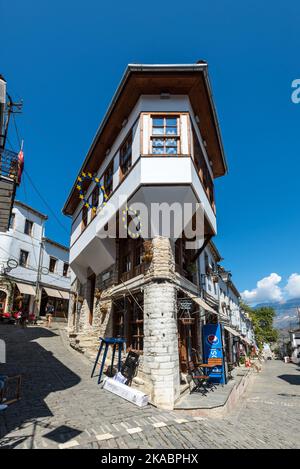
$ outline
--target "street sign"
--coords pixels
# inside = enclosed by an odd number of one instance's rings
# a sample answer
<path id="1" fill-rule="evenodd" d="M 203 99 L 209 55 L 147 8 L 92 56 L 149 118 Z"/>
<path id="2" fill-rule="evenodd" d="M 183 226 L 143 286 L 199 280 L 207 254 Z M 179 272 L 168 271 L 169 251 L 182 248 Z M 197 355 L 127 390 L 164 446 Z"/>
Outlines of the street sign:
<path id="1" fill-rule="evenodd" d="M 18 267 L 18 262 L 14 259 L 10 258 L 9 260 L 8 258 L 7 265 L 10 269 L 12 269 Z"/>

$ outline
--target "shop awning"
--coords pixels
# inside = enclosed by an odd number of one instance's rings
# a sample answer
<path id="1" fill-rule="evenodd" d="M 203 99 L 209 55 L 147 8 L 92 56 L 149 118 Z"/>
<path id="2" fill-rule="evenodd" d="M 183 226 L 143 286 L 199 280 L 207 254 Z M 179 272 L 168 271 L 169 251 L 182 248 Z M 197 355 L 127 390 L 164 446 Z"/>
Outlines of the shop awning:
<path id="1" fill-rule="evenodd" d="M 225 329 L 233 335 L 239 337 L 241 337 L 242 338 L 238 332 L 232 328 L 228 326 L 225 325 L 224 328 Z"/>
<path id="2" fill-rule="evenodd" d="M 69 293 L 67 292 L 56 289 L 51 288 L 47 287 L 43 287 L 48 296 L 57 298 L 61 299 L 65 299 L 68 300 L 69 298 Z"/>
<path id="3" fill-rule="evenodd" d="M 69 292 L 63 291 L 62 290 L 58 290 L 61 295 L 63 299 L 69 300 Z"/>
<path id="4" fill-rule="evenodd" d="M 209 312 L 216 314 L 218 314 L 216 310 L 215 310 L 211 307 L 200 297 L 198 297 L 188 292 L 184 291 L 184 293 L 188 295 L 192 300 L 204 309 Z"/>
<path id="5" fill-rule="evenodd" d="M 31 285 L 26 284 L 17 282 L 17 286 L 21 294 L 26 294 L 30 295 L 35 296 L 36 292 L 34 287 Z"/>
<path id="6" fill-rule="evenodd" d="M 252 344 L 250 340 L 249 339 L 245 337 L 241 337 L 241 341 L 242 339 L 247 345 L 251 346 Z"/>

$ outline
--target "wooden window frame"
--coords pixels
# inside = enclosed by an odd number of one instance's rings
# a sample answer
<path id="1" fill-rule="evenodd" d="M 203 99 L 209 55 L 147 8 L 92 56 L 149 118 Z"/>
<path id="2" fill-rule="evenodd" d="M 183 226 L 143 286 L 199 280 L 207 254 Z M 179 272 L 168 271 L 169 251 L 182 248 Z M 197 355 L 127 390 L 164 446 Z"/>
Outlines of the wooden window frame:
<path id="1" fill-rule="evenodd" d="M 97 209 L 99 205 L 100 189 L 98 185 L 96 185 L 93 190 L 90 197 L 91 197 L 91 202 L 92 206 L 91 213 L 91 219 L 92 219 L 96 216 L 97 212 Z"/>
<path id="2" fill-rule="evenodd" d="M 151 121 L 150 138 L 150 153 L 152 156 L 163 157 L 163 156 L 170 157 L 176 157 L 181 155 L 181 126 L 180 119 L 181 113 L 151 113 L 150 116 Z M 162 153 L 153 153 L 153 141 L 156 139 L 164 140 L 164 142 L 169 139 L 176 140 L 176 153 L 168 153 L 165 151 Z M 166 131 L 167 127 L 173 128 L 176 126 L 167 126 L 166 123 L 168 118 L 172 119 L 176 118 L 177 122 L 176 128 L 177 132 L 176 134 L 167 134 Z M 163 126 L 153 126 L 153 119 L 163 119 Z M 154 128 L 163 128 L 163 134 L 154 134 L 153 131 Z M 164 150 L 169 147 L 164 143 L 163 148 Z M 170 146 L 170 148 L 175 148 L 175 144 L 174 146 Z M 160 148 L 159 146 L 156 148 Z"/>
<path id="3" fill-rule="evenodd" d="M 192 130 L 194 163 L 203 187 L 211 205 L 215 212 L 214 182 L 212 178 L 205 158 L 197 135 L 195 130 L 193 126 Z"/>
<path id="4" fill-rule="evenodd" d="M 114 158 L 113 158 L 106 168 L 103 174 L 103 182 L 105 193 L 107 197 L 107 198 L 112 194 L 113 190 L 113 185 L 114 165 Z"/>
<path id="5" fill-rule="evenodd" d="M 64 262 L 63 267 L 63 277 L 68 277 L 69 265 L 68 263 Z M 65 269 L 66 267 L 66 271 Z"/>
<path id="6" fill-rule="evenodd" d="M 132 128 L 124 140 L 120 148 L 120 159 L 119 163 L 120 175 L 120 181 L 122 181 L 128 173 L 129 172 L 131 167 L 132 167 L 132 143 L 133 141 Z"/>
<path id="7" fill-rule="evenodd" d="M 93 324 L 93 320 L 95 301 L 96 278 L 96 276 L 93 272 L 88 278 L 88 289 L 89 287 L 88 296 L 89 318 L 89 324 L 91 325 Z"/>
<path id="8" fill-rule="evenodd" d="M 187 262 L 189 265 L 194 256 L 194 250 L 187 250 L 185 247 L 186 239 L 183 237 L 177 239 L 175 243 L 175 270 L 181 275 L 192 283 L 197 284 L 197 279 L 194 279 L 193 273 L 188 270 L 185 264 Z M 177 254 L 176 252 L 177 249 Z"/>
<path id="9" fill-rule="evenodd" d="M 24 234 L 25 234 L 31 237 L 33 232 L 33 228 L 34 222 L 26 218 L 25 221 L 24 230 Z M 29 229 L 28 231 L 28 227 L 29 225 Z"/>
<path id="10" fill-rule="evenodd" d="M 81 231 L 84 231 L 88 225 L 88 209 L 85 204 L 84 204 L 81 211 L 82 220 L 81 221 Z"/>
<path id="11" fill-rule="evenodd" d="M 56 273 L 56 271 L 57 263 L 58 259 L 52 256 L 50 256 L 49 261 L 49 272 L 52 273 Z M 51 270 L 51 261 L 54 261 L 55 262 L 53 270 Z"/>
<path id="12" fill-rule="evenodd" d="M 134 299 L 129 295 L 114 302 L 113 311 L 113 333 L 115 337 L 120 337 L 125 338 L 127 351 L 131 350 L 139 354 L 143 355 L 144 337 L 144 328 L 143 305 L 144 298 L 142 294 L 133 293 Z M 140 306 L 137 305 L 136 300 Z"/>
<path id="13" fill-rule="evenodd" d="M 142 238 L 133 239 L 129 237 L 121 240 L 121 244 L 119 246 L 119 275 L 120 281 L 126 281 L 144 273 L 145 267 L 142 261 L 142 257 L 144 253 L 144 239 Z M 124 268 L 124 264 L 126 257 L 129 258 L 130 264 L 130 269 L 125 271 Z M 137 261 L 139 257 L 139 263 Z"/>
<path id="14" fill-rule="evenodd" d="M 22 267 L 26 268 L 28 266 L 29 252 L 25 250 L 21 249 L 20 252 L 19 259 L 19 263 L 20 267 Z M 21 262 L 21 257 L 24 252 L 26 256 L 25 264 Z"/>

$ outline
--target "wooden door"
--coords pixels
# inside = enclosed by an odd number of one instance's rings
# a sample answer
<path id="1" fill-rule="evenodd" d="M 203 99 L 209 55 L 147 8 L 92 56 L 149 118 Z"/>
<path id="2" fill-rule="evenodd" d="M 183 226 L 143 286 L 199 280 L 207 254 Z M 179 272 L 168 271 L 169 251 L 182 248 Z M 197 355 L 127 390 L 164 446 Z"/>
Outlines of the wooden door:
<path id="1" fill-rule="evenodd" d="M 93 274 L 88 278 L 89 284 L 89 324 L 92 325 L 93 321 L 93 315 L 95 296 L 96 276 L 97 275 Z"/>

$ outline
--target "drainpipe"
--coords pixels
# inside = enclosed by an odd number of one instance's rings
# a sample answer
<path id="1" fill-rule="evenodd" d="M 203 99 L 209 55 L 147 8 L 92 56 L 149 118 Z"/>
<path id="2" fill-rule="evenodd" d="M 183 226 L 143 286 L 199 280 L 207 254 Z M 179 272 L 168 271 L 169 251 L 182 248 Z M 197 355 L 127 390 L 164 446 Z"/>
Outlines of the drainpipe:
<path id="1" fill-rule="evenodd" d="M 36 291 L 35 300 L 35 315 L 38 316 L 40 311 L 41 301 L 41 289 L 40 285 L 41 277 L 41 272 L 43 259 L 43 255 L 44 243 L 43 243 L 45 227 L 44 229 L 44 222 L 43 220 L 42 227 L 41 239 L 40 243 L 39 256 L 37 272 Z"/>

